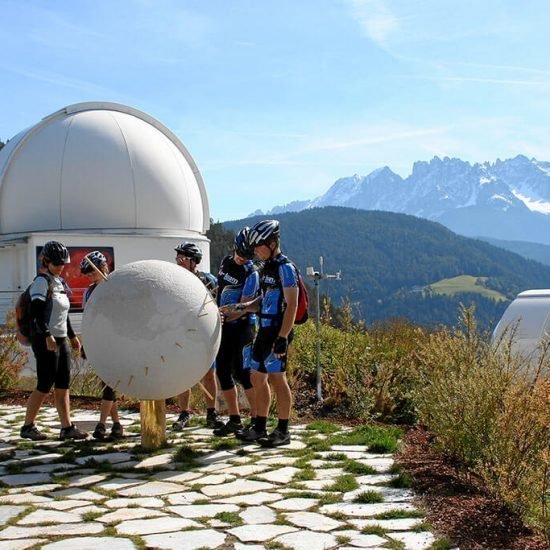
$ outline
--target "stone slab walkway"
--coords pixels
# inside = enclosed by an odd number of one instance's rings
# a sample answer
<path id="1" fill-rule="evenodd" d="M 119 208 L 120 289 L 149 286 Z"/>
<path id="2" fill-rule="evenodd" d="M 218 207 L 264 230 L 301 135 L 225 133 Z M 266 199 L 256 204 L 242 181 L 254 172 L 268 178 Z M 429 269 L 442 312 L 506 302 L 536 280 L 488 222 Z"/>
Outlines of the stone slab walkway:
<path id="1" fill-rule="evenodd" d="M 305 443 L 313 433 L 304 426 L 292 426 L 292 444 L 278 449 L 263 449 L 255 445 L 244 445 L 232 438 L 217 438 L 197 420 L 181 434 L 169 434 L 169 447 L 153 454 L 144 453 L 139 446 L 139 413 L 128 413 L 121 416 L 128 437 L 119 442 L 61 442 L 56 439 L 59 428 L 55 409 L 43 408 L 37 421 L 39 427 L 49 431 L 50 440 L 35 443 L 20 439 L 19 431 L 24 415 L 24 407 L 0 406 L 0 550 L 17 550 L 26 548 L 96 550 L 103 547 L 112 550 L 151 548 L 187 550 L 220 548 L 240 550 L 283 549 L 307 550 L 374 548 L 417 550 L 429 548 L 436 539 L 411 501 L 413 496 L 410 489 L 395 488 L 392 455 L 369 453 L 367 447 L 338 445 L 327 451 L 315 453 Z M 92 432 L 98 415 L 88 411 L 73 411 L 73 417 L 78 426 Z M 371 467 L 372 474 L 348 472 L 346 460 Z M 168 427 L 176 418 L 168 417 Z"/>

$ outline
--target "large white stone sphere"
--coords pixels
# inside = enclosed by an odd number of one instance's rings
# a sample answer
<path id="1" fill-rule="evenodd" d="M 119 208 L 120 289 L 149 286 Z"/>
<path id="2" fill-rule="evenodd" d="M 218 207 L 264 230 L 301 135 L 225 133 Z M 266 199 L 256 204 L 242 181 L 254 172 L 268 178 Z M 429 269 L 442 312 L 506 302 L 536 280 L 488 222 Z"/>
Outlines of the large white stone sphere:
<path id="1" fill-rule="evenodd" d="M 202 282 L 187 270 L 174 264 L 158 260 L 146 260 L 127 264 L 118 269 L 96 288 L 85 308 L 82 324 L 82 332 L 87 356 L 100 378 L 115 390 L 135 398 L 158 400 L 177 395 L 197 383 L 212 365 L 218 350 L 221 336 L 221 322 L 216 304 Z"/>

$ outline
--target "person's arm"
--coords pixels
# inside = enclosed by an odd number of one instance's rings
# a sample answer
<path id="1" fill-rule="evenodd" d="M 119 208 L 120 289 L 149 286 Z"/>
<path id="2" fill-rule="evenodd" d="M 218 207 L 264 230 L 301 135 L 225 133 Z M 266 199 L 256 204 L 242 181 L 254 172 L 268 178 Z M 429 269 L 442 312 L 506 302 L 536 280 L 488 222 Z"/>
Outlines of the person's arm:
<path id="1" fill-rule="evenodd" d="M 219 308 L 226 322 L 230 322 L 235 320 L 239 318 L 248 313 L 254 313 L 260 310 L 262 297 L 261 295 L 252 300 L 247 302 L 241 302 L 234 304 L 228 304 Z"/>
<path id="2" fill-rule="evenodd" d="M 31 300 L 31 314 L 38 334 L 44 335 L 48 351 L 57 352 L 57 344 L 54 337 L 50 333 L 48 324 L 46 318 L 46 302 L 43 298 L 39 297 Z"/>
<path id="3" fill-rule="evenodd" d="M 71 346 L 75 351 L 80 352 L 81 348 L 81 344 L 73 329 L 71 324 L 69 315 L 67 315 L 67 334 L 71 344 Z"/>
<path id="4" fill-rule="evenodd" d="M 284 312 L 281 327 L 273 346 L 273 353 L 278 358 L 283 357 L 287 354 L 288 346 L 288 337 L 293 327 L 298 304 L 298 293 L 299 291 L 297 287 L 288 287 L 282 289 L 287 306 Z"/>
<path id="5" fill-rule="evenodd" d="M 298 303 L 299 290 L 298 285 L 297 272 L 291 264 L 282 265 L 279 272 L 281 277 L 283 294 L 286 305 L 278 335 L 273 346 L 273 352 L 277 358 L 286 356 L 288 348 L 288 337 L 293 329 Z"/>

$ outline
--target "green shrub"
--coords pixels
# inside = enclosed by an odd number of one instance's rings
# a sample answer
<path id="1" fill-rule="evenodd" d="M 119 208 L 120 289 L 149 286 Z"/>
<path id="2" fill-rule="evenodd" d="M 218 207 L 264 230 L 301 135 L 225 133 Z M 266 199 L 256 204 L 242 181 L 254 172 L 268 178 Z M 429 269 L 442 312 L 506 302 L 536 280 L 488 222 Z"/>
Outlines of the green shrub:
<path id="1" fill-rule="evenodd" d="M 20 373 L 27 361 L 28 353 L 22 348 L 14 334 L 15 322 L 15 316 L 13 311 L 8 314 L 7 324 L 0 327 L 0 389 L 10 389 L 16 386 Z"/>
<path id="2" fill-rule="evenodd" d="M 478 333 L 472 310 L 463 310 L 460 326 L 452 330 L 445 330 L 432 334 L 419 350 L 418 382 L 415 399 L 419 418 L 435 435 L 436 446 L 459 463 L 481 476 L 492 490 L 513 508 L 522 514 L 526 521 L 550 540 L 550 526 L 546 500 L 549 488 L 550 459 L 548 445 L 550 438 L 550 384 L 547 378 L 550 365 L 548 349 L 542 355 L 538 364 L 533 365 L 512 354 L 509 346 L 492 347 L 489 334 Z"/>

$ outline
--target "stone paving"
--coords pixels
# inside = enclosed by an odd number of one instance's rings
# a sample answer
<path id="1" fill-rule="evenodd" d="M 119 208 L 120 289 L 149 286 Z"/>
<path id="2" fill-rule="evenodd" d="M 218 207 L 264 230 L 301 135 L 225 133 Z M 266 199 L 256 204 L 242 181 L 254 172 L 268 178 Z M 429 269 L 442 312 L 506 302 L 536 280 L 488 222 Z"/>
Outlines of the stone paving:
<path id="1" fill-rule="evenodd" d="M 57 440 L 59 426 L 55 409 L 43 408 L 36 424 L 52 438 L 42 442 L 31 442 L 19 438 L 25 408 L 17 406 L 1 406 L 0 411 L 0 549 L 18 550 L 26 548 L 96 550 L 104 545 L 111 550 L 153 548 L 186 550 L 219 548 L 241 550 L 280 549 L 311 550 L 337 548 L 344 550 L 361 548 L 428 549 L 436 540 L 418 509 L 413 505 L 411 489 L 391 487 L 397 477 L 390 454 L 369 453 L 367 447 L 338 445 L 319 453 L 310 450 L 312 434 L 321 442 L 326 436 L 296 425 L 292 426 L 292 444 L 278 449 L 263 449 L 255 445 L 244 445 L 232 438 L 217 438 L 197 420 L 181 434 L 169 434 L 169 447 L 153 454 L 144 452 L 139 446 L 139 413 L 126 413 L 121 417 L 128 437 L 119 442 L 62 442 Z M 78 426 L 91 432 L 97 420 L 97 412 L 73 411 L 73 417 Z M 369 475 L 357 468 L 357 464 L 369 467 Z M 176 417 L 169 415 L 168 427 Z M 349 473 L 350 458 L 355 468 Z"/>

